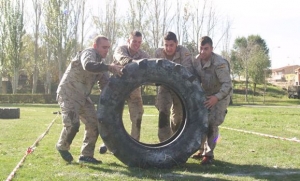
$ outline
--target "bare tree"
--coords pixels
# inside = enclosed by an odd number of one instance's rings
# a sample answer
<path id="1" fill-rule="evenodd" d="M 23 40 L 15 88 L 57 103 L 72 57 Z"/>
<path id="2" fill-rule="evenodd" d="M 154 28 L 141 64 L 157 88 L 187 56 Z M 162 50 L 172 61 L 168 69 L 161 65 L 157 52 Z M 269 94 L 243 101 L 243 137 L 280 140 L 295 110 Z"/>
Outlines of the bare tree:
<path id="1" fill-rule="evenodd" d="M 128 35 L 131 31 L 136 30 L 140 31 L 143 35 L 144 42 L 142 45 L 143 50 L 147 51 L 150 55 L 152 51 L 153 53 L 153 49 L 150 45 L 150 42 L 152 42 L 150 30 L 149 32 L 149 25 L 150 23 L 149 18 L 148 5 L 150 1 L 148 0 L 128 0 L 129 6 L 129 10 L 126 14 L 126 16 L 123 21 L 124 21 L 123 24 L 122 29 L 123 27 L 123 32 L 127 33 L 123 34 L 123 38 L 126 39 L 128 38 Z"/>
<path id="2" fill-rule="evenodd" d="M 199 46 L 199 41 L 198 41 L 202 35 L 202 33 L 204 25 L 205 15 L 207 3 L 207 0 L 204 0 L 203 3 L 201 10 L 201 11 L 199 10 L 200 4 L 199 6 L 199 1 L 194 3 L 196 4 L 191 6 L 196 8 L 192 12 L 192 28 L 193 26 L 192 35 L 192 39 L 195 40 L 196 45 L 195 50 L 196 48 L 196 51 Z"/>
<path id="3" fill-rule="evenodd" d="M 149 23 L 147 27 L 149 31 L 148 41 L 151 47 L 155 49 L 162 45 L 162 40 L 163 36 L 166 32 L 166 31 L 170 30 L 172 21 L 175 19 L 175 12 L 171 12 L 172 6 L 173 4 L 166 0 L 161 1 L 157 0 L 153 0 L 155 1 L 149 1 L 147 5 L 148 19 Z"/>
<path id="4" fill-rule="evenodd" d="M 177 0 L 176 5 L 176 12 L 177 12 L 175 16 L 176 30 L 177 35 L 179 42 L 179 43 L 183 43 L 179 40 L 181 40 L 182 28 L 181 23 L 182 25 L 181 21 L 182 23 L 182 14 L 181 12 L 182 2 L 181 0 Z"/>
<path id="5" fill-rule="evenodd" d="M 81 10 L 81 30 L 80 34 L 81 32 L 80 41 L 80 50 L 84 49 L 83 48 L 84 41 L 85 35 L 85 31 L 87 19 L 89 17 L 86 11 L 86 1 L 88 0 L 82 0 L 78 1 L 79 6 L 80 4 Z"/>
<path id="6" fill-rule="evenodd" d="M 40 0 L 32 0 L 33 7 L 34 11 L 34 31 L 33 29 L 34 35 L 34 66 L 33 77 L 32 90 L 32 94 L 36 93 L 38 78 L 39 71 L 38 70 L 39 52 L 39 43 L 38 45 L 39 40 L 40 22 L 41 22 L 42 4 Z"/>
<path id="7" fill-rule="evenodd" d="M 128 12 L 129 16 L 128 14 L 129 21 L 128 19 L 129 28 L 132 30 L 135 30 L 136 28 L 136 14 L 139 13 L 135 11 L 137 11 L 136 6 L 136 5 L 138 1 L 139 0 L 128 0 L 129 6 L 129 14 Z"/>
<path id="8" fill-rule="evenodd" d="M 210 38 L 214 38 L 214 33 L 215 27 L 218 21 L 215 10 L 215 8 L 213 8 L 213 1 L 211 1 L 211 3 L 209 7 L 209 9 L 207 21 L 207 30 L 206 35 L 212 37 Z"/>
<path id="9" fill-rule="evenodd" d="M 2 76 L 4 71 L 5 55 L 5 48 L 7 33 L 7 26 L 5 20 L 4 21 L 5 16 L 4 11 L 5 13 L 5 3 L 7 3 L 6 0 L 0 0 L 0 25 L 1 23 L 0 32 L 0 94 L 1 94 L 3 89 L 2 80 Z"/>
<path id="10" fill-rule="evenodd" d="M 45 74 L 45 81 L 44 86 L 45 90 L 45 94 L 51 94 L 52 80 L 52 76 L 53 72 L 51 71 L 53 66 L 52 65 L 54 61 L 52 57 L 53 57 L 53 51 L 51 51 L 51 45 L 49 41 L 46 41 L 47 39 L 47 37 L 51 37 L 49 31 L 46 31 L 44 35 L 45 38 L 46 36 L 46 39 L 43 39 L 44 42 L 43 43 L 46 48 L 46 59 L 44 60 Z"/>
<path id="11" fill-rule="evenodd" d="M 93 22 L 96 26 L 96 28 L 100 33 L 104 35 L 110 39 L 112 45 L 110 48 L 109 54 L 107 57 L 106 61 L 111 62 L 112 62 L 113 53 L 112 55 L 112 53 L 116 45 L 117 40 L 121 37 L 122 33 L 120 30 L 121 25 L 119 22 L 120 19 L 117 12 L 117 4 L 116 0 L 106 0 L 104 8 L 100 9 L 99 8 L 99 13 L 97 16 L 93 16 Z"/>

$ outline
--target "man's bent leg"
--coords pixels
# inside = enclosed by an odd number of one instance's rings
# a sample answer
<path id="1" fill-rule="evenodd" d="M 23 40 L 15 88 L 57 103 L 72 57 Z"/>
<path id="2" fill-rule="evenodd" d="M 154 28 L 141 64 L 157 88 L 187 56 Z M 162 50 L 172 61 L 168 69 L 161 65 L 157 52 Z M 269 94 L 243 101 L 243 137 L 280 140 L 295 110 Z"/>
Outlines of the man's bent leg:
<path id="1" fill-rule="evenodd" d="M 171 109 L 172 111 L 171 122 L 171 126 L 173 134 L 179 129 L 181 122 L 182 124 L 183 116 L 183 108 L 180 100 L 178 96 L 172 91 L 171 94 L 173 100 L 173 104 Z"/>
<path id="2" fill-rule="evenodd" d="M 220 135 L 219 134 L 219 130 L 218 126 L 222 124 L 224 121 L 226 114 L 226 110 L 230 100 L 229 97 L 226 98 L 220 101 L 212 108 L 210 113 L 209 116 L 208 136 L 207 137 L 207 144 L 210 149 L 204 154 L 207 156 L 214 156 L 214 154 L 213 152 L 215 148 Z"/>
<path id="3" fill-rule="evenodd" d="M 140 134 L 142 118 L 144 112 L 142 99 L 141 92 L 141 88 L 139 87 L 132 92 L 127 100 L 130 115 L 131 123 L 132 123 L 131 130 L 131 136 L 138 141 L 140 140 Z"/>
<path id="4" fill-rule="evenodd" d="M 160 142 L 167 140 L 171 136 L 172 132 L 170 126 L 170 109 L 172 105 L 172 100 L 171 95 L 169 90 L 163 86 L 160 86 L 158 91 L 157 98 L 157 107 L 159 111 L 159 121 L 158 125 L 159 129 L 158 130 L 158 137 Z"/>
<path id="5" fill-rule="evenodd" d="M 57 149 L 60 150 L 69 150 L 70 148 L 70 146 L 75 136 L 79 130 L 79 125 L 80 125 L 79 121 L 79 117 L 78 113 L 79 105 L 74 101 L 66 99 L 63 99 L 63 98 L 59 96 L 58 98 L 58 102 L 61 108 L 63 127 L 60 137 L 56 145 Z"/>
<path id="6" fill-rule="evenodd" d="M 94 156 L 95 145 L 99 136 L 98 123 L 98 122 L 95 109 L 94 104 L 88 101 L 86 101 L 86 103 L 83 107 L 81 112 L 80 113 L 80 117 L 81 121 L 85 124 L 85 131 L 83 140 L 83 144 L 81 150 L 81 156 L 85 156 L 92 157 Z"/>
<path id="7" fill-rule="evenodd" d="M 75 136 L 79 130 L 80 123 L 79 122 L 78 108 L 79 106 L 76 102 L 68 99 L 64 99 L 60 96 L 58 96 L 58 102 L 61 108 L 62 112 L 62 116 L 63 128 L 61 132 L 60 137 L 56 145 L 57 150 L 58 150 L 62 157 L 65 161 L 70 162 L 74 159 L 68 150 L 70 150 L 70 146 Z"/>

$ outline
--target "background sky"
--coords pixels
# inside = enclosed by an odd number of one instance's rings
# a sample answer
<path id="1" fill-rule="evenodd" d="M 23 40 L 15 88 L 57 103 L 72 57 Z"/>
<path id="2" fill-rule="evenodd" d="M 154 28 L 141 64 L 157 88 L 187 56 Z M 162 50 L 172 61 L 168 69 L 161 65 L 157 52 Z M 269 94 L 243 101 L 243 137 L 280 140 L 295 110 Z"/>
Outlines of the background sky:
<path id="1" fill-rule="evenodd" d="M 287 1 L 279 0 L 214 0 L 214 3 L 219 11 L 225 16 L 226 15 L 229 17 L 232 23 L 231 36 L 231 46 L 235 38 L 240 37 L 247 37 L 252 34 L 261 36 L 266 42 L 270 50 L 270 54 L 272 63 L 272 68 L 277 68 L 289 65 L 300 65 L 300 4 L 299 6 L 300 1 L 296 0 L 285 0 Z"/>
<path id="2" fill-rule="evenodd" d="M 223 20 L 229 19 L 231 23 L 231 39 L 230 48 L 232 48 L 234 41 L 237 37 L 247 37 L 250 35 L 260 35 L 265 40 L 270 52 L 270 56 L 272 64 L 270 68 L 278 68 L 289 65 L 300 65 L 300 0 L 222 0 L 212 0 L 215 8 L 217 11 L 218 15 L 225 19 Z M 123 7 L 128 5 L 126 0 L 119 0 L 119 5 Z M 95 12 L 95 3 L 99 5 L 101 1 L 96 2 L 92 1 L 92 8 Z M 220 54 L 220 50 L 216 49 L 215 52 Z"/>

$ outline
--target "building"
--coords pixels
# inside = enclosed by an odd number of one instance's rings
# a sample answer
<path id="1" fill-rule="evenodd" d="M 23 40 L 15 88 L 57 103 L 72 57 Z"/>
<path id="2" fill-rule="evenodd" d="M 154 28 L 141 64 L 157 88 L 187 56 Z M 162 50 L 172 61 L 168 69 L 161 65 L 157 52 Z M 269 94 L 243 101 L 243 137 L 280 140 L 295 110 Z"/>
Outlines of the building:
<path id="1" fill-rule="evenodd" d="M 299 79 L 300 65 L 287 65 L 289 66 L 280 67 L 282 68 L 271 69 L 272 73 L 271 77 L 269 80 L 270 83 L 281 86 L 286 87 L 290 85 L 294 85 L 299 84 Z"/>

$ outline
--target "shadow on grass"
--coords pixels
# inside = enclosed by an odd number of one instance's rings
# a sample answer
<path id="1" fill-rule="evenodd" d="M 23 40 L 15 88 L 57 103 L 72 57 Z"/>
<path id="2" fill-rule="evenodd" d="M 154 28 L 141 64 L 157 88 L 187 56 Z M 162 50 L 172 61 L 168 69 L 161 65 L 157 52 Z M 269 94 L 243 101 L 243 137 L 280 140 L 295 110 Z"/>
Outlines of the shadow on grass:
<path id="1" fill-rule="evenodd" d="M 184 168 L 190 172 L 195 173 L 200 173 L 219 174 L 228 176 L 239 177 L 243 180 L 243 178 L 248 177 L 248 178 L 269 180 L 271 181 L 278 180 L 299 180 L 300 173 L 300 169 L 289 169 L 272 167 L 268 167 L 260 165 L 242 165 L 232 164 L 232 163 L 215 160 L 213 164 L 211 165 L 203 166 L 199 164 L 193 163 L 188 163 L 184 165 L 183 164 Z"/>
<path id="2" fill-rule="evenodd" d="M 119 175 L 124 175 L 124 179 L 125 181 L 127 176 L 134 180 L 136 179 L 139 180 L 146 179 L 175 181 L 179 180 L 196 181 L 202 180 L 201 181 L 209 180 L 222 181 L 229 181 L 226 179 L 222 179 L 216 178 L 216 176 L 211 177 L 207 176 L 201 176 L 201 173 L 197 172 L 191 173 L 192 172 L 180 174 L 182 173 L 175 173 L 178 172 L 182 172 L 182 167 L 176 167 L 172 169 L 164 169 L 152 168 L 146 169 L 134 167 L 129 167 L 125 165 L 121 164 L 113 163 L 109 163 L 111 164 L 96 165 L 88 164 L 88 167 L 91 169 L 108 174 L 110 173 L 113 174 L 117 173 Z M 78 163 L 73 163 L 71 164 L 75 164 L 79 166 L 82 164 Z M 196 166 L 199 167 L 199 165 Z M 114 168 L 116 169 L 111 169 Z"/>
<path id="3" fill-rule="evenodd" d="M 152 168 L 148 169 L 136 168 L 128 167 L 122 164 L 113 163 L 103 166 L 89 165 L 89 168 L 102 172 L 109 173 L 113 174 L 117 172 L 119 174 L 133 178 L 140 179 L 167 180 L 173 180 L 171 181 L 180 180 L 194 181 L 203 180 L 209 180 L 224 181 L 235 179 L 240 180 L 251 179 L 258 180 L 262 179 L 271 181 L 278 180 L 288 180 L 290 181 L 295 180 L 299 180 L 300 174 L 300 169 L 286 169 L 282 168 L 268 167 L 260 165 L 241 165 L 233 164 L 228 162 L 224 162 L 216 160 L 212 165 L 203 166 L 197 163 L 187 163 L 180 166 L 175 167 L 171 169 L 162 169 Z"/>

